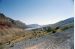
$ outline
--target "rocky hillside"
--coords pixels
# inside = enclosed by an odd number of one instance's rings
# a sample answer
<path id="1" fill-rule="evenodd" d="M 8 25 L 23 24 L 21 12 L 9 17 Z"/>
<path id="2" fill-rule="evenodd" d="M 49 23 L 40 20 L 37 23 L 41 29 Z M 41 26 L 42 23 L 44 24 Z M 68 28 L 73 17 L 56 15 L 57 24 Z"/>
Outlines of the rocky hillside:
<path id="1" fill-rule="evenodd" d="M 67 29 L 67 30 L 62 32 L 58 32 L 54 34 L 51 34 L 37 38 L 27 40 L 23 40 L 19 42 L 15 43 L 14 43 L 13 47 L 8 46 L 7 49 L 74 49 L 74 38 L 73 40 L 74 36 L 74 34 L 73 30 L 74 32 L 73 28 L 69 28 L 71 29 Z"/>
<path id="2" fill-rule="evenodd" d="M 14 20 L 8 17 L 1 13 L 0 14 L 0 43 L 1 45 L 9 41 L 14 40 L 17 38 L 18 38 L 24 35 L 21 34 L 25 34 L 21 32 L 25 32 L 22 30 L 26 28 L 26 25 L 23 23 L 19 21 Z M 19 32 L 20 32 L 20 33 L 19 34 Z"/>
<path id="3" fill-rule="evenodd" d="M 22 41 L 21 44 L 20 44 L 22 47 L 20 47 L 20 49 L 74 49 L 74 18 L 71 18 L 61 21 L 55 24 L 53 24 L 53 26 L 49 25 L 38 29 L 32 29 L 36 31 L 36 30 L 42 30 L 48 32 L 48 35 L 44 36 L 43 37 L 37 38 L 36 39 L 28 40 L 28 42 L 26 41 L 26 42 L 23 42 L 23 43 L 26 43 L 26 44 L 22 44 Z M 17 49 L 17 47 L 20 46 L 16 44 L 14 47 L 10 48 L 10 49 L 16 48 Z M 24 45 L 25 47 L 23 47 Z M 54 26 L 56 26 L 54 27 Z M 18 49 L 19 49 L 19 48 Z"/>
<path id="4" fill-rule="evenodd" d="M 38 28 L 27 30 L 24 28 L 28 27 L 23 23 L 19 21 L 17 21 L 5 16 L 6 15 L 0 14 L 0 49 L 73 49 L 74 43 L 73 45 L 74 39 L 73 40 L 74 32 L 74 18 L 70 18 L 66 20 L 58 22 L 58 23 L 51 25 L 49 25 Z"/>
<path id="5" fill-rule="evenodd" d="M 30 28 L 37 28 L 42 27 L 40 25 L 36 24 L 29 24 L 31 25 L 26 25 Z"/>
<path id="6" fill-rule="evenodd" d="M 21 41 L 23 39 L 30 39 L 39 37 L 47 34 L 46 32 L 37 30 L 36 31 L 28 30 L 28 31 L 24 29 L 28 27 L 23 23 L 19 21 L 14 20 L 8 17 L 1 13 L 0 14 L 0 49 L 4 48 L 6 46 L 4 45 L 9 45 L 13 42 L 14 43 Z"/>
<path id="7" fill-rule="evenodd" d="M 70 17 L 72 18 L 69 18 L 65 20 L 63 20 L 57 23 L 51 25 L 51 27 L 54 27 L 52 28 L 56 27 L 60 27 L 61 29 L 61 27 L 66 25 L 69 24 L 74 24 L 74 17 Z"/>
<path id="8" fill-rule="evenodd" d="M 0 13 L 0 28 L 3 27 L 12 27 L 24 29 L 26 28 L 26 25 L 20 21 L 17 21 L 5 16 L 4 14 Z"/>
<path id="9" fill-rule="evenodd" d="M 6 49 L 74 49 L 74 25 L 73 25 L 74 23 L 73 22 L 72 23 L 70 22 L 67 24 L 62 25 L 61 28 L 56 26 L 56 28 L 52 28 L 51 26 L 48 25 L 47 27 L 38 28 L 38 29 L 32 29 L 32 31 L 34 31 L 34 34 L 35 36 L 33 36 L 33 37 L 31 36 L 32 38 L 28 39 L 28 40 L 26 40 L 24 39 L 16 43 L 11 43 L 11 44 L 6 46 Z M 44 32 L 47 32 L 48 34 L 45 33 L 46 35 L 42 36 L 43 35 L 43 32 L 41 32 L 42 35 L 40 35 L 40 37 L 37 37 L 40 33 L 39 31 L 42 31 L 43 30 Z M 30 32 L 32 34 L 33 32 Z M 34 37 L 37 37 L 37 38 L 34 38 Z M 69 19 L 67 19 L 68 21 Z M 35 33 L 37 33 L 35 34 Z"/>

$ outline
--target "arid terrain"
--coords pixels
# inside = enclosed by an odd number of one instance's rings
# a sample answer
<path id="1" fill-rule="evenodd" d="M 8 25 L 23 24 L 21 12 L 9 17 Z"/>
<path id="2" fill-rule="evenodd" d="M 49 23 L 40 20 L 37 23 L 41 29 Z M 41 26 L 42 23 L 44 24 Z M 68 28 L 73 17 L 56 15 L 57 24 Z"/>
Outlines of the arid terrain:
<path id="1" fill-rule="evenodd" d="M 49 25 L 51 24 L 43 26 L 36 28 L 37 25 L 36 24 L 34 29 L 29 29 L 32 28 L 27 25 L 19 21 L 15 20 L 12 19 L 7 17 L 3 14 L 0 14 L 0 49 L 74 49 L 74 18 L 70 18 L 59 22 L 55 24 Z"/>
<path id="2" fill-rule="evenodd" d="M 30 40 L 31 39 L 24 41 L 26 40 L 23 40 L 17 43 L 15 43 L 13 47 L 7 47 L 7 49 L 74 49 L 73 44 L 73 31 L 74 31 L 72 27 L 71 29 L 69 29 L 63 32 L 56 33 L 51 35 L 47 35 L 39 38 L 32 39 Z"/>

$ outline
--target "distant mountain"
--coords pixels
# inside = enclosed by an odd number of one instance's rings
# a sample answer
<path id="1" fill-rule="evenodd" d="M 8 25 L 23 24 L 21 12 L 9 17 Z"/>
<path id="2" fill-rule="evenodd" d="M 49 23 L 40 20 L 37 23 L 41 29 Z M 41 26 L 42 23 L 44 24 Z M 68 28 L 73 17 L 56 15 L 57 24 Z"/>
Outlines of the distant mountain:
<path id="1" fill-rule="evenodd" d="M 31 24 L 26 26 L 29 28 L 37 28 L 42 27 L 40 25 L 36 24 Z"/>
<path id="2" fill-rule="evenodd" d="M 0 14 L 0 27 L 7 27 L 5 26 L 10 27 L 12 27 L 25 29 L 26 28 L 26 24 L 25 24 L 20 21 L 14 20 L 8 17 L 1 13 Z"/>
<path id="3" fill-rule="evenodd" d="M 74 17 L 67 19 L 63 21 L 58 22 L 61 24 L 59 25 L 62 25 L 74 22 Z"/>
<path id="4" fill-rule="evenodd" d="M 62 27 L 63 26 L 71 23 L 74 24 L 74 17 L 70 17 L 72 18 L 69 18 L 65 20 L 63 20 L 54 24 L 48 26 L 54 27 L 58 27 L 56 26 Z"/>

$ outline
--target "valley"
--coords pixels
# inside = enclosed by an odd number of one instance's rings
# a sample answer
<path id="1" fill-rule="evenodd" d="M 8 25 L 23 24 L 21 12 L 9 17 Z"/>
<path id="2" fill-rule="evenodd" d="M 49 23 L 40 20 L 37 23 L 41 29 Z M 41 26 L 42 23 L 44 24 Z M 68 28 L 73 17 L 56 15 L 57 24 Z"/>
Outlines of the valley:
<path id="1" fill-rule="evenodd" d="M 27 25 L 24 23 L 18 20 L 14 20 L 4 15 L 5 14 L 0 14 L 0 49 L 74 49 L 74 18 L 72 17 L 73 18 L 69 18 L 65 20 L 61 21 L 51 25 L 50 24 L 48 25 L 42 26 L 35 24 L 31 25 Z"/>

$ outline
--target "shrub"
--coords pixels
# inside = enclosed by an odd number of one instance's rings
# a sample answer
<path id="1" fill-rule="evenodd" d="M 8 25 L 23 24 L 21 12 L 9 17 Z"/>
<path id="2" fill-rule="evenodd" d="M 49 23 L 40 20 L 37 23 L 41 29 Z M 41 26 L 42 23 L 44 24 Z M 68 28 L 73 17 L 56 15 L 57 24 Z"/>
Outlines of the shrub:
<path id="1" fill-rule="evenodd" d="M 56 33 L 56 30 L 53 30 L 52 33 Z"/>
<path id="2" fill-rule="evenodd" d="M 69 27 L 65 27 L 61 30 L 65 30 L 70 28 Z"/>
<path id="3" fill-rule="evenodd" d="M 59 29 L 59 27 L 56 27 L 55 30 Z"/>
<path id="4" fill-rule="evenodd" d="M 61 29 L 63 30 L 66 30 L 73 27 L 74 26 L 63 26 L 65 27 Z"/>
<path id="5" fill-rule="evenodd" d="M 1 43 L 0 43 L 1 46 L 3 44 Z"/>
<path id="6" fill-rule="evenodd" d="M 44 27 L 43 29 L 48 32 L 51 32 L 52 31 L 51 27 Z"/>

